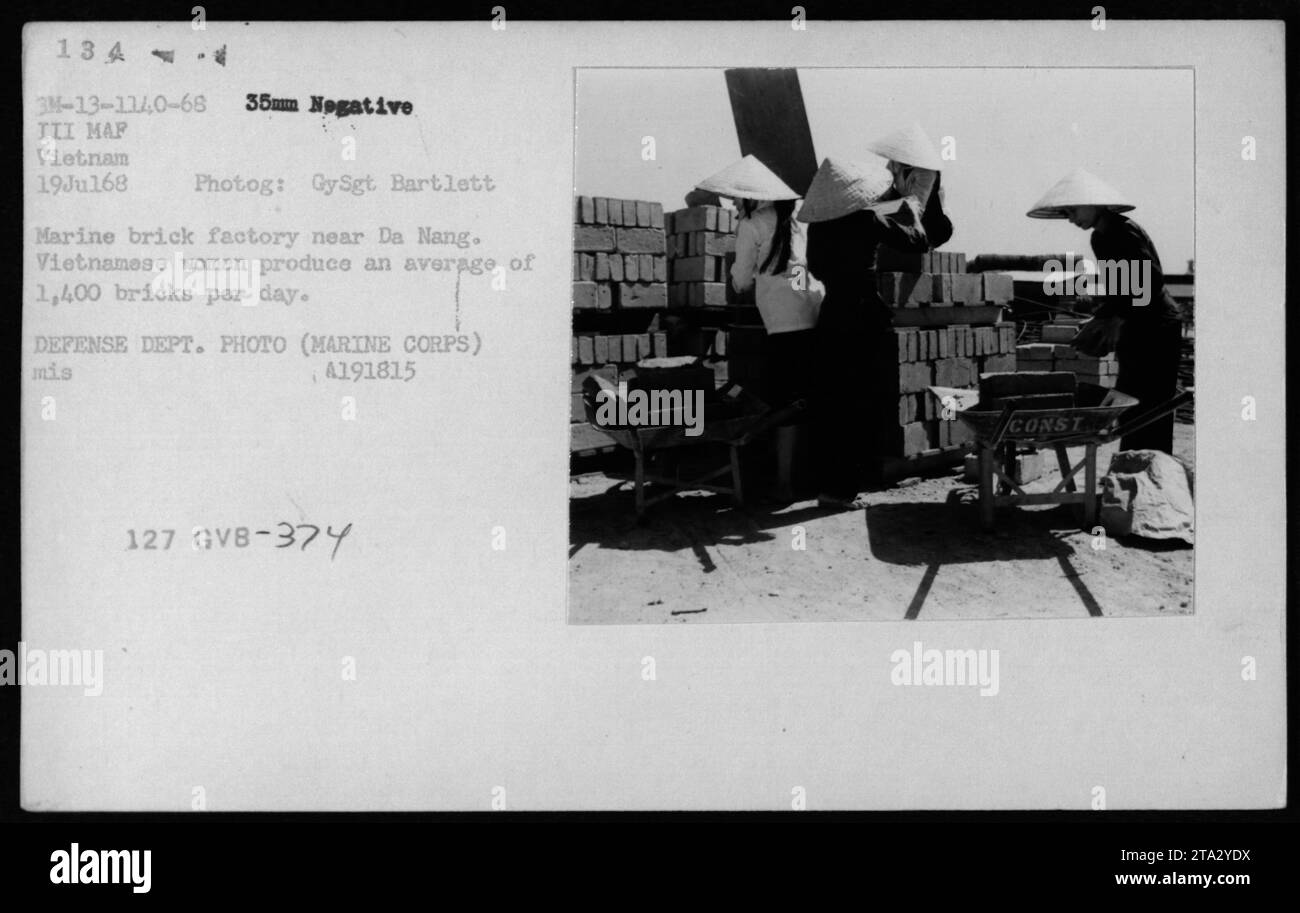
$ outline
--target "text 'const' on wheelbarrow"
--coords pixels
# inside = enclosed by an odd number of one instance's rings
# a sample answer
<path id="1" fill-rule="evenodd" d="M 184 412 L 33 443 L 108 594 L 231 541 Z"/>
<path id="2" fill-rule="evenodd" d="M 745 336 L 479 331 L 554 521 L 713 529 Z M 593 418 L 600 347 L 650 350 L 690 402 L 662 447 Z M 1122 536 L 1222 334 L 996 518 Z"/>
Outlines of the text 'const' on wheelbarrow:
<path id="1" fill-rule="evenodd" d="M 944 415 L 963 422 L 975 436 L 979 463 L 978 474 L 980 517 L 983 527 L 992 528 L 996 507 L 1016 505 L 1081 504 L 1083 528 L 1091 530 L 1096 522 L 1098 501 L 1096 459 L 1098 446 L 1114 437 L 1120 416 L 1139 404 L 1136 398 L 1109 388 L 1081 382 L 1070 372 L 989 373 L 981 376 L 978 390 L 943 387 L 929 388 L 945 409 Z M 1062 477 L 1051 492 L 1026 492 L 1016 472 L 1016 451 L 1019 444 L 1054 448 Z M 1083 460 L 1072 466 L 1066 446 L 1084 446 Z M 1076 488 L 1076 475 L 1083 470 L 1083 489 Z"/>

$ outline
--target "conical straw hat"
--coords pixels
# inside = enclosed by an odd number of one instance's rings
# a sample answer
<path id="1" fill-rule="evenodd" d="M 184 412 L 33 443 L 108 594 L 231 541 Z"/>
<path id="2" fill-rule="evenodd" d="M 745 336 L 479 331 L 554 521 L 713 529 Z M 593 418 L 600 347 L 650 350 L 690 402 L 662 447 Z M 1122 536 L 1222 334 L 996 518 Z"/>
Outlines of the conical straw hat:
<path id="1" fill-rule="evenodd" d="M 759 200 L 795 200 L 800 195 L 793 190 L 755 156 L 749 154 L 696 185 L 698 189 L 714 192 L 722 196 Z"/>
<path id="2" fill-rule="evenodd" d="M 942 162 L 930 139 L 918 123 L 914 122 L 910 127 L 890 134 L 868 144 L 867 149 L 872 152 L 885 158 L 908 165 L 937 171 L 942 169 Z"/>
<path id="3" fill-rule="evenodd" d="M 810 185 L 797 218 L 801 221 L 811 223 L 831 220 L 868 207 L 880 200 L 891 189 L 892 177 L 884 165 L 827 158 L 822 163 Z"/>
<path id="4" fill-rule="evenodd" d="M 1119 192 L 1094 175 L 1082 169 L 1078 169 L 1056 183 L 1027 213 L 1028 217 L 1043 219 L 1066 219 L 1065 207 L 1089 205 L 1108 208 L 1117 212 L 1124 212 L 1136 208 L 1131 204 L 1127 203 Z"/>

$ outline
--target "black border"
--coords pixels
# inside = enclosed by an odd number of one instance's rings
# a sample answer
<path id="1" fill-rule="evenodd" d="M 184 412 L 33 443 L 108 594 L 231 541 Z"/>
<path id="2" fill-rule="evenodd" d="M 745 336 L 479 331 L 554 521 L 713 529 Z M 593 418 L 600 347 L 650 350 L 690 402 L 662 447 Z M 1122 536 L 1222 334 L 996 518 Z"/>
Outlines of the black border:
<path id="1" fill-rule="evenodd" d="M 328 897 L 364 883 L 376 865 L 395 874 L 388 887 L 403 883 L 401 869 L 414 877 L 467 878 L 468 868 L 431 876 L 426 838 L 401 825 L 451 823 L 782 823 L 862 823 L 894 825 L 899 845 L 853 840 L 849 872 L 864 865 L 875 871 L 872 881 L 896 884 L 915 876 L 937 889 L 941 881 L 977 877 L 996 898 L 1011 878 L 1031 878 L 1036 865 L 1068 891 L 1103 886 L 1120 847 L 1174 845 L 1261 847 L 1247 871 L 1284 870 L 1289 859 L 1275 825 L 1297 822 L 1294 804 L 1279 810 L 1055 812 L 1047 811 L 985 812 L 604 812 L 202 813 L 32 813 L 18 808 L 19 688 L 0 688 L 0 823 L 27 823 L 22 848 L 10 857 L 23 882 L 45 886 L 50 850 L 77 841 L 88 847 L 152 847 L 155 852 L 155 890 L 210 885 L 213 846 L 219 858 L 237 844 L 253 872 L 274 876 L 279 867 L 300 864 L 350 881 L 328 887 Z M 315 3 L 298 7 L 265 1 L 205 3 L 213 20 L 448 20 L 489 18 L 498 3 L 516 20 L 788 20 L 793 2 L 618 0 L 595 9 L 577 4 L 501 1 L 454 5 L 370 2 L 361 10 L 344 3 Z M 1082 3 L 958 2 L 911 0 L 891 5 L 802 0 L 813 20 L 967 19 L 1083 19 L 1098 2 L 1112 19 L 1273 19 L 1294 26 L 1300 6 L 1286 0 L 1086 0 Z M 13 18 L 4 63 L 10 112 L 22 112 L 20 30 L 24 21 L 165 20 L 188 18 L 189 5 L 148 1 L 129 4 L 22 0 L 5 10 Z M 0 558 L 8 569 L 0 606 L 0 645 L 20 640 L 19 391 L 15 384 L 3 432 L 6 451 L 14 461 L 3 493 L 7 534 L 0 537 Z M 12 188 L 0 201 L 9 238 L 8 307 L 1 321 L 14 377 L 21 362 L 21 161 L 18 143 L 5 143 L 0 150 Z M 663 856 L 645 868 L 640 883 L 673 858 L 690 867 L 712 843 L 694 846 L 676 836 L 649 851 Z M 485 862 L 499 881 L 513 846 L 499 842 L 496 828 Z M 936 845 L 932 826 L 922 834 L 912 825 L 957 824 L 955 835 Z M 1289 129 L 1297 64 L 1289 54 L 1286 67 Z M 461 831 L 456 840 L 471 857 L 481 844 Z M 1287 477 L 1300 480 L 1296 455 L 1288 446 Z M 1294 189 L 1288 188 L 1287 226 L 1294 231 Z M 545 852 L 532 840 L 518 849 L 539 859 Z M 1294 738 L 1288 746 L 1288 787 L 1295 767 Z M 561 878 L 582 878 L 576 857 Z M 1287 326 L 1288 350 L 1300 343 L 1295 326 Z M 611 854 L 626 874 L 640 866 Z M 1293 359 L 1287 356 L 1287 386 L 1294 389 Z M 1294 629 L 1288 631 L 1288 657 L 1296 658 Z M 1295 561 L 1288 555 L 1287 582 L 1296 581 Z M 249 875 L 233 889 L 245 891 L 259 879 Z M 608 846 L 589 857 L 596 862 L 613 852 Z M 1287 508 L 1300 497 L 1291 483 Z M 808 876 L 795 871 L 787 876 L 795 883 Z M 787 854 L 781 865 L 803 861 Z M 787 875 L 759 872 L 781 881 Z M 829 855 L 820 865 L 837 865 Z"/>

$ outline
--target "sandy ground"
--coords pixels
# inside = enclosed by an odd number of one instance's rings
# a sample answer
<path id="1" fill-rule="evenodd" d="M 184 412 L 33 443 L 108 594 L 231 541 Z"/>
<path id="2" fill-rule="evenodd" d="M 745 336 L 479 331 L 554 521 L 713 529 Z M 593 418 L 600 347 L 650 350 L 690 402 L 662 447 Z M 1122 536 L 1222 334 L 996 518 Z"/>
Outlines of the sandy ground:
<path id="1" fill-rule="evenodd" d="M 975 487 L 955 469 L 937 477 L 905 480 L 890 489 L 869 494 L 867 511 L 828 513 L 809 500 L 783 507 L 733 507 L 727 496 L 691 492 L 651 508 L 646 523 L 635 523 L 631 485 L 598 473 L 574 478 L 571 483 L 569 622 L 584 624 L 686 623 L 1012 618 L 1179 615 L 1192 613 L 1193 549 L 1181 543 L 1107 540 L 1099 550 L 1066 506 L 1000 509 L 995 530 L 984 534 L 979 528 Z M 1176 425 L 1175 455 L 1192 464 L 1192 426 Z M 1027 490 L 1050 490 L 1060 478 L 1053 470 Z M 1116 444 L 1110 444 L 1099 456 L 1099 473 L 1104 473 Z"/>

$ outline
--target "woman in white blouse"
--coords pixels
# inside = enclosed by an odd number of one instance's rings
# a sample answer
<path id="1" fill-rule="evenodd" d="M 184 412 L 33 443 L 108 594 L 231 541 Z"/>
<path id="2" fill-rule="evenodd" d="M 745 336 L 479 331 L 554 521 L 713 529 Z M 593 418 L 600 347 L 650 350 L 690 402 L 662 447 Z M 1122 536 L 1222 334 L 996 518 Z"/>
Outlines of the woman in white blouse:
<path id="1" fill-rule="evenodd" d="M 735 200 L 739 218 L 736 230 L 735 255 L 729 278 L 732 286 L 741 296 L 752 292 L 768 334 L 769 357 L 765 359 L 764 395 L 774 407 L 799 397 L 808 375 L 800 347 L 810 341 L 790 334 L 815 327 L 822 288 L 807 272 L 805 227 L 794 219 L 798 194 L 752 154 L 698 184 L 696 188 Z M 794 499 L 790 483 L 796 431 L 794 427 L 777 428 L 777 486 L 773 497 L 784 502 Z"/>

